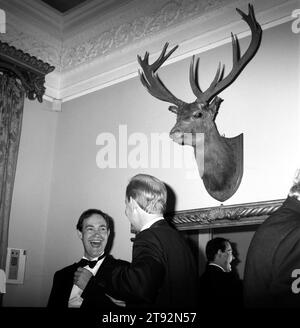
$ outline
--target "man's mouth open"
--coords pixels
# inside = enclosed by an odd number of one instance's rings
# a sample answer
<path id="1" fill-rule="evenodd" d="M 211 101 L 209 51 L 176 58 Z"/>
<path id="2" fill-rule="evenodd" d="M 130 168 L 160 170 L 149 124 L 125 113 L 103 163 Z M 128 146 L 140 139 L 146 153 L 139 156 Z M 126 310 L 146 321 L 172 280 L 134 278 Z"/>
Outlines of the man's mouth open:
<path id="1" fill-rule="evenodd" d="M 99 248 L 100 247 L 102 242 L 100 241 L 90 241 L 91 246 L 94 248 Z"/>

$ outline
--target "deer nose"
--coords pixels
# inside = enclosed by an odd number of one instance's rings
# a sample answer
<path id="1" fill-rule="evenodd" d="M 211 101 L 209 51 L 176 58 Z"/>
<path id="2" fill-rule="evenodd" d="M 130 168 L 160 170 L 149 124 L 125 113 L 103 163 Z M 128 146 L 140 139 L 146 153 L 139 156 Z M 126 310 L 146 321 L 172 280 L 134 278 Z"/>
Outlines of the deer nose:
<path id="1" fill-rule="evenodd" d="M 178 127 L 174 127 L 174 129 L 173 127 L 169 134 L 171 138 L 173 136 L 178 136 L 178 137 L 182 135 L 182 129 L 181 131 Z"/>
<path id="2" fill-rule="evenodd" d="M 175 131 L 171 131 L 169 135 L 170 135 L 171 139 L 175 140 L 177 139 L 181 139 L 183 135 L 182 131 L 176 130 Z"/>

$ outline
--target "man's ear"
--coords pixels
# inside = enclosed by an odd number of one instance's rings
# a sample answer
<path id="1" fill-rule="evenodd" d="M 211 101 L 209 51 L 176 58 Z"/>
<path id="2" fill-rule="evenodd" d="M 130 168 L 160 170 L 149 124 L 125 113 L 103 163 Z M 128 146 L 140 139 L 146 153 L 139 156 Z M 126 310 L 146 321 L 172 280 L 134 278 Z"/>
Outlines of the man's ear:
<path id="1" fill-rule="evenodd" d="M 222 257 L 223 253 L 220 248 L 216 254 L 216 256 L 220 257 L 221 255 Z"/>
<path id="2" fill-rule="evenodd" d="M 79 230 L 77 230 L 78 237 L 82 240 L 82 232 Z"/>
<path id="3" fill-rule="evenodd" d="M 139 206 L 135 199 L 134 200 L 131 196 L 129 201 L 131 208 L 132 206 L 132 210 L 139 208 Z"/>

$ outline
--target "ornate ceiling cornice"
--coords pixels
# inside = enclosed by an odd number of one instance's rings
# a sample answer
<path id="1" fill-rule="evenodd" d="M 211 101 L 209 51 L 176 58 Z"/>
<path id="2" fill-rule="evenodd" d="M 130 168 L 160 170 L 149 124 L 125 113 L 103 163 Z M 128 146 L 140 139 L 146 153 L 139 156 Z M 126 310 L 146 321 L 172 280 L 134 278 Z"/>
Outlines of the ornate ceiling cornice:
<path id="1" fill-rule="evenodd" d="M 90 0 L 87 4 L 65 15 L 60 15 L 56 12 L 42 6 L 42 1 L 24 0 L 20 9 L 20 2 L 16 0 L 7 1 L 0 0 L 0 7 L 7 11 L 7 33 L 0 35 L 0 39 L 56 67 L 55 72 L 48 75 L 46 81 L 47 89 L 46 94 L 49 99 L 65 101 L 137 75 L 137 67 L 136 54 L 142 54 L 147 50 L 155 56 L 160 51 L 163 44 L 168 41 L 171 45 L 176 44 L 180 45 L 176 55 L 165 64 L 176 61 L 225 43 L 230 42 L 230 31 L 239 34 L 240 38 L 249 34 L 247 27 L 236 13 L 236 7 L 246 10 L 249 0 L 184 0 L 180 1 L 170 0 Z M 275 25 L 291 19 L 291 11 L 298 6 L 299 1 L 291 1 L 269 0 L 265 1 L 253 0 L 257 19 L 266 28 L 270 22 Z"/>
<path id="2" fill-rule="evenodd" d="M 48 34 L 42 31 L 39 31 L 31 27 L 24 23 L 22 26 L 24 28 L 20 28 L 20 23 L 18 23 L 17 19 L 11 17 L 7 22 L 7 26 L 6 27 L 7 33 L 0 35 L 1 41 L 5 42 L 25 52 L 29 53 L 33 56 L 38 58 L 56 67 L 56 71 L 59 72 L 61 71 L 61 54 L 62 42 L 52 37 Z"/>
<path id="3" fill-rule="evenodd" d="M 237 1 L 231 0 L 199 1 L 200 0 L 179 1 L 161 0 L 154 5 L 152 1 L 151 6 L 147 5 L 141 6 L 135 1 L 136 8 L 133 12 L 131 7 L 121 13 L 116 12 L 113 19 L 97 23 L 91 28 L 86 30 L 82 33 L 65 41 L 63 45 L 61 56 L 61 66 L 62 70 L 66 70 L 71 69 L 100 57 L 109 55 L 114 52 L 145 39 L 153 36 L 157 33 L 162 33 L 167 29 L 174 27 L 182 23 L 197 17 L 203 20 L 206 18 L 207 14 L 213 11 Z M 143 2 L 145 4 L 147 2 L 139 0 L 139 3 Z"/>

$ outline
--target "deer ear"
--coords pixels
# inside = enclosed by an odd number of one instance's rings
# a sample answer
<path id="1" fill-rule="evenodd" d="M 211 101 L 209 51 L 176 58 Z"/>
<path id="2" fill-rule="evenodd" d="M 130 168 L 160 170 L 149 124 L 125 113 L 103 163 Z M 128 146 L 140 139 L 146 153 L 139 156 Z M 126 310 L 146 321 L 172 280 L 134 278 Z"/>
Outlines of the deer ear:
<path id="1" fill-rule="evenodd" d="M 169 108 L 169 112 L 170 111 L 176 114 L 178 114 L 178 107 L 176 106 L 169 106 L 168 110 Z"/>
<path id="2" fill-rule="evenodd" d="M 212 102 L 211 104 L 216 108 L 216 111 L 219 109 L 220 105 L 223 101 L 223 99 L 217 96 L 216 96 Z"/>
<path id="3" fill-rule="evenodd" d="M 209 105 L 209 107 L 208 107 L 210 112 L 213 117 L 214 120 L 216 116 L 217 116 L 220 105 L 222 103 L 223 99 L 219 97 L 216 96 L 213 100 Z"/>

